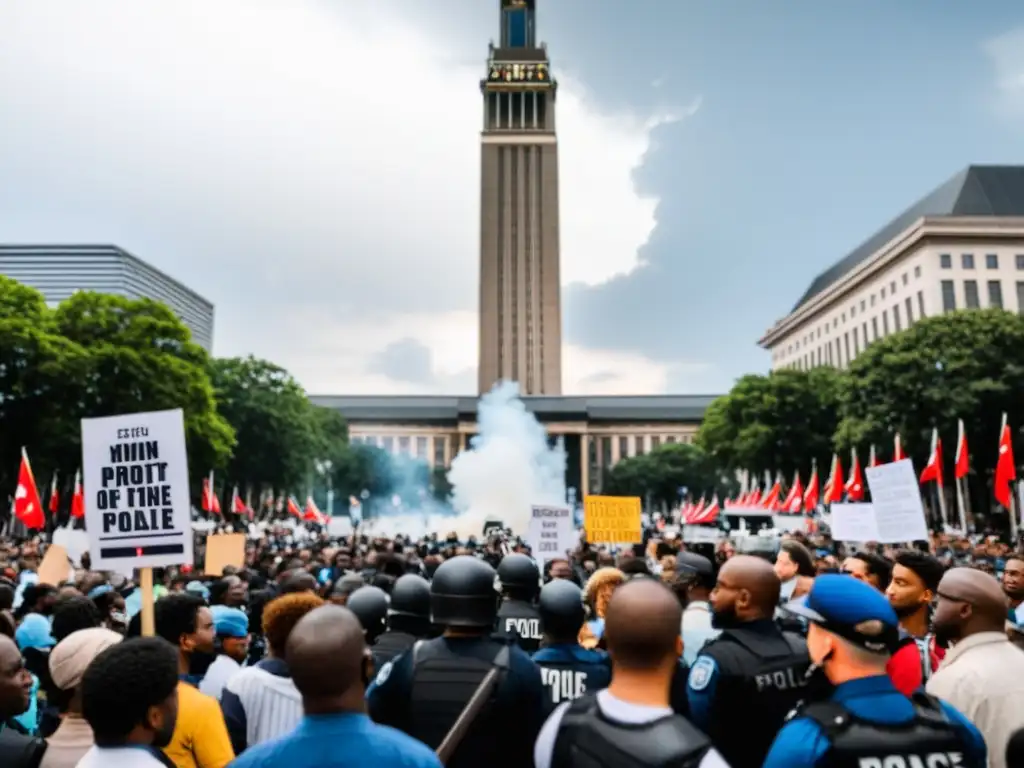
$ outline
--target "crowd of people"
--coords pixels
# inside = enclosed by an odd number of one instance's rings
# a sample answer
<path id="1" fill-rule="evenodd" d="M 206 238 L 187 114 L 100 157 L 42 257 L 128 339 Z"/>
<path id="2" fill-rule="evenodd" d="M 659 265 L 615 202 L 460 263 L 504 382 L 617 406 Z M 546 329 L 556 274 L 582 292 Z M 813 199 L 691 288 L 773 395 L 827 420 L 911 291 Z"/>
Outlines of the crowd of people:
<path id="1" fill-rule="evenodd" d="M 88 558 L 62 583 L 40 583 L 38 573 L 45 544 L 36 539 L 0 543 L 0 766 L 15 768 L 346 766 L 495 766 L 553 768 L 856 766 L 860 768 L 1024 767 L 1024 558 L 995 537 L 939 534 L 917 546 L 844 548 L 822 533 L 688 546 L 671 534 L 649 531 L 644 545 L 605 548 L 582 541 L 576 551 L 538 565 L 522 542 L 502 532 L 474 539 L 310 535 L 298 540 L 285 529 L 269 528 L 250 538 L 245 563 L 211 576 L 184 566 L 155 572 L 154 637 L 143 637 L 141 591 L 130 578 L 90 570 Z"/>

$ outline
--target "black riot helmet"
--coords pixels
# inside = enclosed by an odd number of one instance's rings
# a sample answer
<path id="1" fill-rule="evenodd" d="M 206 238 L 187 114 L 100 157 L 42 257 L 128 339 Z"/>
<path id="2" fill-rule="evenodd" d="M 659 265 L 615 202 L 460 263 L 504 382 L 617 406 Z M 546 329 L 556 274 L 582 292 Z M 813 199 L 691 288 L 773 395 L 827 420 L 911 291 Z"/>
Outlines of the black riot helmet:
<path id="1" fill-rule="evenodd" d="M 378 587 L 372 586 L 363 586 L 351 593 L 345 606 L 355 614 L 363 628 L 368 644 L 385 631 L 389 604 L 388 594 Z"/>
<path id="2" fill-rule="evenodd" d="M 445 561 L 437 568 L 430 586 L 431 617 L 434 624 L 446 627 L 466 627 L 490 629 L 495 625 L 499 597 L 495 591 L 495 571 L 488 563 L 472 556 L 460 555 Z"/>
<path id="3" fill-rule="evenodd" d="M 538 607 L 542 631 L 552 640 L 567 641 L 575 641 L 585 620 L 585 611 L 582 590 L 571 581 L 564 579 L 554 579 L 541 589 Z"/>
<path id="4" fill-rule="evenodd" d="M 430 620 L 431 599 L 429 582 L 421 576 L 414 574 L 407 574 L 400 577 L 394 584 L 391 594 L 391 600 L 387 623 L 389 631 L 403 632 L 417 636 L 423 636 L 429 633 L 431 625 Z"/>
<path id="5" fill-rule="evenodd" d="M 540 582 L 540 576 L 538 567 L 535 561 L 527 555 L 519 553 L 511 553 L 503 557 L 498 567 L 497 573 L 503 589 L 511 596 L 520 599 L 531 600 L 536 593 Z"/>

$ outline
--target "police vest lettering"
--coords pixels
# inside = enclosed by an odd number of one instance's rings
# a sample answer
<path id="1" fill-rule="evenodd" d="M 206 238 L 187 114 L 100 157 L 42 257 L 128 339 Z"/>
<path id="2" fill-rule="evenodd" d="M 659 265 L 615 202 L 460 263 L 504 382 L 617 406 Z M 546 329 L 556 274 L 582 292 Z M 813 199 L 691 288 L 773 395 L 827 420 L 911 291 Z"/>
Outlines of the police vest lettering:
<path id="1" fill-rule="evenodd" d="M 541 667 L 542 682 L 551 690 L 553 704 L 557 704 L 566 701 L 578 699 L 587 691 L 587 673 L 564 669 Z"/>
<path id="2" fill-rule="evenodd" d="M 509 633 L 514 633 L 522 638 L 534 640 L 541 640 L 540 624 L 539 619 L 533 618 L 506 618 L 505 623 L 505 630 Z"/>
<path id="3" fill-rule="evenodd" d="M 877 757 L 863 757 L 858 761 L 859 768 L 953 768 L 964 764 L 964 757 L 962 752 L 938 752 L 921 755 L 893 755 Z"/>
<path id="4" fill-rule="evenodd" d="M 787 691 L 806 686 L 807 684 L 806 674 L 798 672 L 791 668 L 764 673 L 755 674 L 755 684 L 759 693 L 770 689 L 782 691 Z"/>

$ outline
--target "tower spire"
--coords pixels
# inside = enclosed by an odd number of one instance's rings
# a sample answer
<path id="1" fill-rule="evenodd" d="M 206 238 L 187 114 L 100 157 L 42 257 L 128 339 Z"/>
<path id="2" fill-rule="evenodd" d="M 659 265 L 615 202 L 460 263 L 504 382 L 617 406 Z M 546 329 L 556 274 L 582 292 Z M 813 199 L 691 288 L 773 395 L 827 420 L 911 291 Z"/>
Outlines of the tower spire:
<path id="1" fill-rule="evenodd" d="M 504 49 L 531 49 L 536 47 L 535 32 L 535 25 L 536 5 L 535 0 L 500 0 L 501 12 L 501 26 L 500 47 Z"/>

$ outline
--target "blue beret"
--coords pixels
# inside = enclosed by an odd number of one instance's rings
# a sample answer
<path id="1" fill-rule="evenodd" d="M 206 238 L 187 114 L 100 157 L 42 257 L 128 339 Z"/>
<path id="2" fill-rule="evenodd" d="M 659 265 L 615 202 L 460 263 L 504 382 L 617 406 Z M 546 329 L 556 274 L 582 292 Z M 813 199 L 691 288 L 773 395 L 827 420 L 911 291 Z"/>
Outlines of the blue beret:
<path id="1" fill-rule="evenodd" d="M 822 628 L 872 652 L 879 653 L 890 653 L 895 650 L 899 637 L 898 617 L 884 595 L 869 585 L 845 575 L 825 574 L 816 578 L 808 595 L 786 604 L 783 609 L 790 613 L 803 617 Z"/>
<path id="2" fill-rule="evenodd" d="M 209 590 L 201 581 L 191 581 L 186 584 L 185 591 L 189 593 L 197 595 L 201 597 L 205 600 L 208 600 L 210 595 Z"/>
<path id="3" fill-rule="evenodd" d="M 221 605 L 216 605 L 211 608 L 216 634 L 220 636 L 234 638 L 243 638 L 249 635 L 247 614 L 242 610 Z"/>

